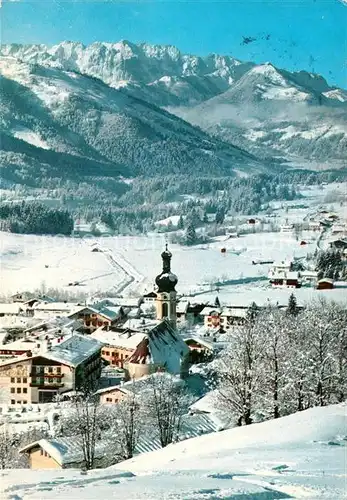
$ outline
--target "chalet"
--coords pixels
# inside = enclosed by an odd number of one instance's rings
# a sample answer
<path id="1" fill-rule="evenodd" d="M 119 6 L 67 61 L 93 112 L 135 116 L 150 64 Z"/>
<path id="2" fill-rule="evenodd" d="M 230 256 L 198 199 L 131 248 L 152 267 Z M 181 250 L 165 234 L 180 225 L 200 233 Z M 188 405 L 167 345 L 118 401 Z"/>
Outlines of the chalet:
<path id="1" fill-rule="evenodd" d="M 96 339 L 104 344 L 101 351 L 101 357 L 110 364 L 123 369 L 125 363 L 134 352 L 137 347 L 147 334 L 135 331 L 137 330 L 111 328 L 111 329 L 101 328 L 92 333 L 92 337 Z"/>
<path id="2" fill-rule="evenodd" d="M 115 404 L 124 399 L 128 396 L 133 394 L 133 392 L 125 388 L 123 383 L 123 385 L 117 385 L 104 388 L 98 390 L 96 394 L 98 394 L 100 398 L 100 404 Z"/>
<path id="3" fill-rule="evenodd" d="M 77 435 L 69 437 L 59 437 L 52 439 L 43 439 L 31 443 L 19 450 L 19 453 L 28 455 L 29 460 L 29 467 L 34 470 L 75 468 L 73 469 L 83 468 L 85 464 L 82 441 L 82 437 Z M 227 426 L 216 415 L 200 414 L 187 414 L 182 417 L 180 432 L 178 438 L 182 440 L 200 436 L 204 434 L 217 432 L 222 430 Z M 105 434 L 96 442 L 94 468 L 104 468 L 114 464 L 119 450 L 118 444 L 115 440 L 114 435 L 109 435 Z M 151 451 L 158 450 L 162 448 L 159 438 L 151 433 L 141 433 L 135 448 L 134 455 Z M 120 471 L 119 474 L 124 476 L 124 472 Z M 125 475 L 129 476 L 128 471 Z"/>
<path id="4" fill-rule="evenodd" d="M 201 314 L 203 315 L 204 319 L 204 325 L 207 330 L 212 329 L 219 329 L 224 332 L 237 325 L 245 323 L 248 307 L 229 307 L 219 308 L 205 307 Z"/>
<path id="5" fill-rule="evenodd" d="M 144 295 L 143 296 L 143 301 L 145 304 L 149 303 L 154 305 L 157 298 L 157 294 L 153 291 L 152 291 Z"/>
<path id="6" fill-rule="evenodd" d="M 103 306 L 97 307 L 83 306 L 73 311 L 67 316 L 71 319 L 79 320 L 82 324 L 82 331 L 85 333 L 91 333 L 100 327 L 104 327 L 109 328 L 113 324 L 119 320 L 125 317 L 124 311 L 121 306 L 108 306 L 110 307 Z"/>
<path id="7" fill-rule="evenodd" d="M 22 303 L 18 302 L 14 302 L 16 303 L 1 303 L 0 306 L 0 317 L 9 316 L 17 316 L 21 314 L 25 311 L 25 308 Z"/>
<path id="8" fill-rule="evenodd" d="M 204 320 L 204 325 L 206 329 L 212 329 L 219 328 L 220 326 L 220 319 L 221 309 L 216 307 L 206 306 L 200 313 Z"/>
<path id="9" fill-rule="evenodd" d="M 94 339 L 77 334 L 75 334 L 63 339 L 58 339 L 54 345 L 47 342 L 45 348 L 40 345 L 40 351 L 35 354 L 34 351 L 27 351 L 24 355 L 13 358 L 0 364 L 0 402 L 11 404 L 43 403 L 52 401 L 55 396 L 64 392 L 77 389 L 86 384 L 92 384 L 100 377 L 101 361 L 100 352 L 103 344 Z"/>
<path id="10" fill-rule="evenodd" d="M 56 302 L 44 301 L 40 301 L 33 304 L 32 309 L 34 317 L 42 319 L 47 318 L 51 316 L 66 315 L 70 314 L 79 304 L 68 302 Z"/>
<path id="11" fill-rule="evenodd" d="M 283 274 L 273 274 L 269 276 L 269 281 L 272 286 L 277 287 L 296 288 L 300 288 L 301 286 L 301 280 L 299 277 L 299 273 L 295 271 L 290 271 Z"/>
<path id="12" fill-rule="evenodd" d="M 317 282 L 317 289 L 320 290 L 329 290 L 334 288 L 334 281 L 331 279 L 327 278 L 323 278 Z"/>
<path id="13" fill-rule="evenodd" d="M 32 469 L 54 469 L 77 468 L 82 468 L 85 464 L 82 441 L 81 436 L 74 436 L 72 437 L 61 437 L 53 439 L 42 439 L 32 443 L 19 450 L 19 453 L 28 455 L 29 460 L 29 467 Z M 116 461 L 111 459 L 113 453 L 107 453 L 110 448 L 110 441 L 98 441 L 95 450 L 95 458 L 94 462 L 95 468 L 103 468 L 114 464 Z"/>
<path id="14" fill-rule="evenodd" d="M 190 351 L 189 356 L 189 360 L 190 364 L 195 364 L 204 362 L 208 358 L 212 355 L 214 351 L 214 347 L 213 343 L 204 338 L 200 337 L 196 335 L 187 335 L 182 338 L 189 348 Z"/>

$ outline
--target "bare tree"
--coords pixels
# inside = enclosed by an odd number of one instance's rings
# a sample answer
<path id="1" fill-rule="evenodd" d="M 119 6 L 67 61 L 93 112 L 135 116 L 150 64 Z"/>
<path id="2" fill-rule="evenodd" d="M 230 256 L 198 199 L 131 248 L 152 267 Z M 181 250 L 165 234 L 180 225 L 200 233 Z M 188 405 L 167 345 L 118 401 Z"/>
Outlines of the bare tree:
<path id="1" fill-rule="evenodd" d="M 178 439 L 182 425 L 182 416 L 187 413 L 191 400 L 189 393 L 183 381 L 166 373 L 159 372 L 152 375 L 149 379 L 147 389 L 142 392 L 142 399 L 145 413 L 147 414 L 147 423 L 154 428 L 154 433 L 159 435 L 161 446 L 164 447 Z"/>
<path id="2" fill-rule="evenodd" d="M 118 456 L 120 460 L 125 460 L 133 457 L 142 427 L 142 409 L 139 398 L 136 393 L 129 390 L 127 396 L 116 404 L 109 407 L 108 411 L 110 426 L 109 424 L 108 434 L 110 437 L 111 443 L 116 436 L 117 446 L 114 451 Z"/>
<path id="3" fill-rule="evenodd" d="M 235 416 L 238 425 L 247 425 L 253 422 L 252 416 L 255 405 L 255 399 L 259 393 L 260 389 L 261 374 L 260 369 L 260 362 L 263 346 L 261 342 L 256 322 L 247 322 L 247 324 L 240 327 L 229 336 L 227 346 L 221 353 L 214 365 L 216 372 L 217 400 L 221 408 L 231 413 Z"/>

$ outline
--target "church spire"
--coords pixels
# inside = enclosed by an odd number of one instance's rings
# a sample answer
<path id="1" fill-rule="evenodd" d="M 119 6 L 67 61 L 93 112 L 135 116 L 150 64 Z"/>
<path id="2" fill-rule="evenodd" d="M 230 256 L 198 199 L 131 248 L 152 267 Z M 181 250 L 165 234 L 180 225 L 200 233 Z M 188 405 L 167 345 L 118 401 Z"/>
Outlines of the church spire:
<path id="1" fill-rule="evenodd" d="M 162 272 L 156 278 L 156 283 L 158 287 L 158 292 L 168 292 L 175 291 L 175 287 L 178 281 L 176 275 L 171 272 L 171 261 L 172 255 L 168 248 L 168 244 L 166 244 L 165 249 L 161 254 L 163 266 Z"/>

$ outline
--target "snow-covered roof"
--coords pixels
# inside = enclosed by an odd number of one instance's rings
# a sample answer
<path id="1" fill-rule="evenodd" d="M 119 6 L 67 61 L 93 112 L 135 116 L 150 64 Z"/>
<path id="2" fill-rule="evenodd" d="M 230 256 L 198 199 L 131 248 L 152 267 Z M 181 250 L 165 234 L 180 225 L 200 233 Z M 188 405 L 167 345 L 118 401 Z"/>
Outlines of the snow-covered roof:
<path id="1" fill-rule="evenodd" d="M 165 320 L 147 332 L 146 336 L 129 359 L 129 363 L 144 364 L 152 363 L 156 365 L 164 366 L 169 373 L 178 374 L 181 370 L 181 363 L 184 356 L 189 353 L 189 349 L 182 338 L 172 327 L 167 320 Z"/>
<path id="2" fill-rule="evenodd" d="M 231 317 L 240 318 L 245 318 L 247 315 L 248 308 L 227 307 L 226 307 L 224 307 L 221 312 L 221 316 Z"/>
<path id="3" fill-rule="evenodd" d="M 183 340 L 186 342 L 190 340 L 194 340 L 193 341 L 202 345 L 211 350 L 215 349 L 214 348 L 214 346 L 213 342 L 210 341 L 203 337 L 197 336 L 199 335 L 193 335 L 187 334 L 183 336 Z"/>
<path id="4" fill-rule="evenodd" d="M 50 311 L 55 312 L 55 311 L 68 313 L 78 306 L 79 305 L 75 303 L 61 302 L 38 302 L 33 305 L 32 309 L 40 311 Z"/>
<path id="5" fill-rule="evenodd" d="M 116 347 L 120 347 L 128 349 L 136 349 L 140 342 L 145 338 L 146 334 L 141 332 L 134 332 L 126 331 L 122 332 L 120 331 L 104 330 L 101 328 L 91 334 L 91 337 L 107 345 Z"/>
<path id="6" fill-rule="evenodd" d="M 219 314 L 221 313 L 221 309 L 216 307 L 206 306 L 201 312 L 200 314 L 203 316 L 209 316 L 213 313 Z"/>
<path id="7" fill-rule="evenodd" d="M 36 447 L 40 447 L 45 451 L 60 465 L 80 463 L 84 461 L 82 438 L 81 436 L 75 436 L 71 437 L 61 437 L 53 439 L 42 439 L 29 444 L 19 450 L 19 453 L 24 453 Z M 96 443 L 95 450 L 95 458 L 101 458 L 105 453 L 107 449 L 107 443 L 101 441 Z"/>
<path id="8" fill-rule="evenodd" d="M 22 303 L 1 303 L 0 306 L 0 314 L 7 315 L 18 315 L 23 309 L 23 305 L 20 304 Z"/>
<path id="9" fill-rule="evenodd" d="M 78 334 L 73 334 L 43 354 L 45 358 L 75 367 L 99 351 L 103 345 L 101 342 L 91 337 Z"/>
<path id="10" fill-rule="evenodd" d="M 188 309 L 189 305 L 189 301 L 184 301 L 182 300 L 178 302 L 176 306 L 176 312 L 179 313 L 186 313 Z"/>
<path id="11" fill-rule="evenodd" d="M 20 339 L 22 340 L 17 340 L 13 342 L 2 345 L 0 345 L 0 350 L 16 350 L 20 351 L 31 350 L 36 346 L 36 341 L 31 339 Z"/>
<path id="12" fill-rule="evenodd" d="M 147 331 L 148 329 L 153 327 L 160 323 L 160 321 L 152 319 L 140 318 L 129 318 L 122 326 L 122 328 L 127 329 L 137 330 L 141 330 L 145 329 Z"/>

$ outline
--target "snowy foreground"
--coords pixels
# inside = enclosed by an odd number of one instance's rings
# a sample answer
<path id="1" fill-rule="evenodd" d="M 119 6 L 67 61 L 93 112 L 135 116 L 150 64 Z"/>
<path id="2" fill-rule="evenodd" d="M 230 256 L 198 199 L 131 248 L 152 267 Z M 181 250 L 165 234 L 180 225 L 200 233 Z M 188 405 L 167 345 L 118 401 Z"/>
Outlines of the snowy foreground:
<path id="1" fill-rule="evenodd" d="M 143 455 L 110 468 L 91 472 L 85 477 L 79 471 L 65 470 L 48 471 L 10 470 L 4 471 L 0 480 L 0 498 L 13 500 L 40 499 L 94 499 L 99 498 L 130 499 L 237 499 L 328 498 L 336 500 L 346 498 L 346 456 L 347 406 L 343 404 L 322 408 L 315 408 L 276 420 L 241 428 L 237 428 L 185 441 L 162 450 Z"/>

